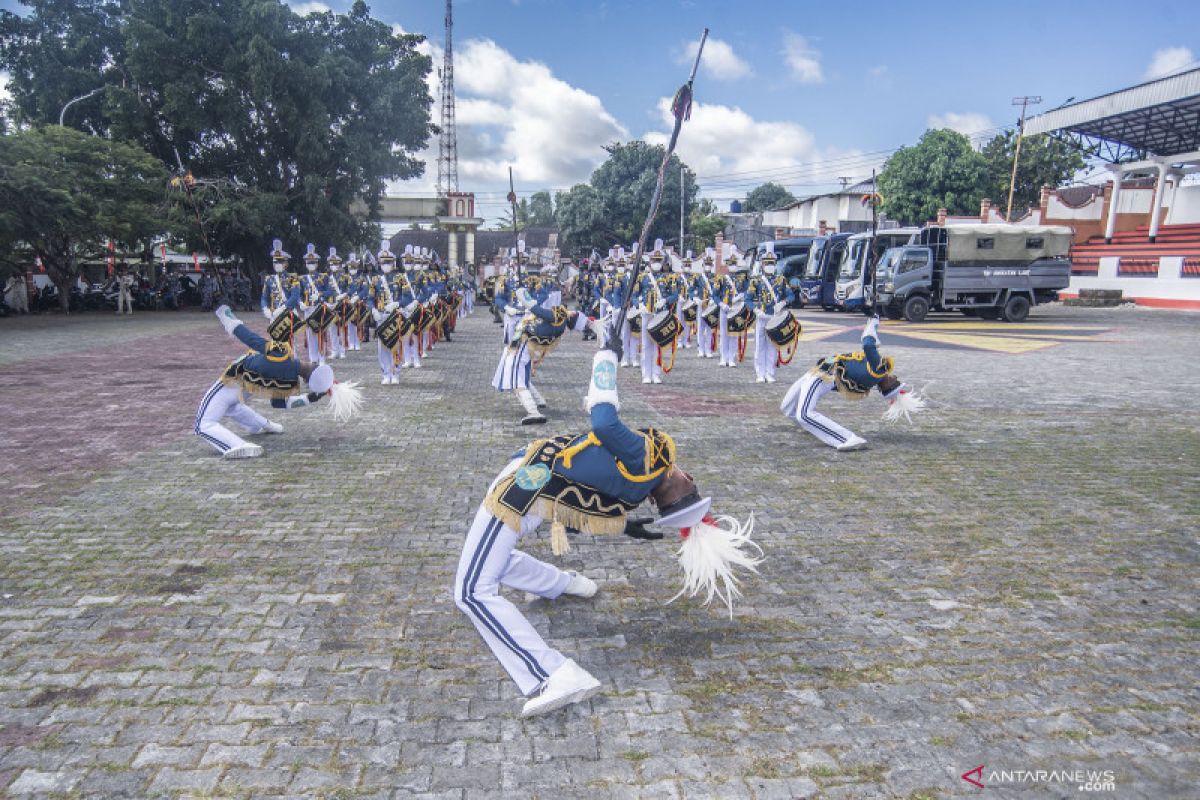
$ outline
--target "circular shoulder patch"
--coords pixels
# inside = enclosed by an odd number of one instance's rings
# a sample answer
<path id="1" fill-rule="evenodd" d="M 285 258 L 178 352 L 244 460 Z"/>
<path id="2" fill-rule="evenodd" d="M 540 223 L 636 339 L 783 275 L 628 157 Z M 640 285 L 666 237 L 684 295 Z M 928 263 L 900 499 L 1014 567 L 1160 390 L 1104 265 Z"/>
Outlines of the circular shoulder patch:
<path id="1" fill-rule="evenodd" d="M 612 390 L 616 388 L 616 369 L 613 363 L 605 361 L 596 365 L 593 372 L 593 381 L 597 389 L 602 390 Z"/>
<path id="2" fill-rule="evenodd" d="M 519 468 L 515 475 L 515 481 L 520 488 L 529 491 L 534 491 L 541 488 L 550 480 L 551 472 L 545 464 L 533 464 Z"/>

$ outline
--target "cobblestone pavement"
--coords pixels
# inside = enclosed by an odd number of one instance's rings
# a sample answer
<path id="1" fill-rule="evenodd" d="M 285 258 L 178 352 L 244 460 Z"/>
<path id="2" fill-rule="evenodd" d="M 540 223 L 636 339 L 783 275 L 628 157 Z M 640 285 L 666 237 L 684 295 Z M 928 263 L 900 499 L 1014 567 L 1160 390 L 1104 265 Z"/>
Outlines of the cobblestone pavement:
<path id="1" fill-rule="evenodd" d="M 0 534 L 0 795 L 80 797 L 614 797 L 821 798 L 1080 797 L 1076 782 L 1018 783 L 1020 770 L 1111 770 L 1117 798 L 1195 797 L 1200 751 L 1197 578 L 1200 567 L 1198 317 L 1168 312 L 1052 308 L 1038 308 L 1030 322 L 1103 331 L 1032 352 L 994 352 L 899 336 L 906 323 L 885 323 L 881 336 L 902 377 L 925 387 L 935 406 L 916 426 L 886 427 L 878 398 L 854 404 L 830 398 L 821 409 L 870 440 L 868 451 L 832 452 L 778 414 L 777 403 L 801 364 L 848 346 L 858 318 L 805 313 L 812 332 L 778 385 L 755 385 L 751 363 L 729 371 L 684 350 L 664 386 L 642 386 L 632 370 L 621 370 L 623 417 L 673 431 L 684 463 L 727 513 L 757 515 L 756 535 L 768 557 L 733 617 L 683 601 L 664 606 L 679 580 L 671 543 L 579 536 L 562 562 L 602 583 L 597 598 L 526 605 L 538 629 L 602 680 L 606 691 L 583 706 L 522 722 L 521 699 L 451 599 L 451 583 L 466 527 L 489 479 L 535 431 L 520 427 L 516 401 L 490 391 L 499 329 L 480 311 L 397 387 L 378 386 L 373 349 L 335 363 L 341 377 L 363 378 L 368 404 L 361 418 L 337 426 L 322 408 L 267 413 L 286 427 L 258 460 L 225 463 L 190 433 L 196 402 L 237 348 L 208 314 L 0 321 L 0 431 L 9 489 Z M 590 347 L 573 336 L 546 359 L 538 381 L 552 406 L 544 433 L 580 430 Z M 544 531 L 526 549 L 552 559 Z M 980 765 L 984 791 L 959 777 Z"/>

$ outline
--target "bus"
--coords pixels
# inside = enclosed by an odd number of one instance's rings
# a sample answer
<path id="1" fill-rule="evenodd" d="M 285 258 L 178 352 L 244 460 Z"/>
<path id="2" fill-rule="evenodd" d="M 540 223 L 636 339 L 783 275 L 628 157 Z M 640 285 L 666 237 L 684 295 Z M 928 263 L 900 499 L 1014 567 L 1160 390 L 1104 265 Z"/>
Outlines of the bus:
<path id="1" fill-rule="evenodd" d="M 826 310 L 837 310 L 835 294 L 837 271 L 852 234 L 834 234 L 829 236 L 817 237 L 812 242 L 802 282 L 802 299 L 804 305 L 817 305 Z"/>
<path id="2" fill-rule="evenodd" d="M 794 237 L 796 238 L 780 239 L 773 242 L 775 255 L 778 260 L 776 266 L 776 274 L 782 275 L 797 299 L 793 303 L 794 307 L 802 305 L 801 296 L 801 287 L 809 256 L 811 246 L 815 237 Z M 756 259 L 759 264 L 766 250 L 765 243 L 760 243 L 757 247 Z"/>

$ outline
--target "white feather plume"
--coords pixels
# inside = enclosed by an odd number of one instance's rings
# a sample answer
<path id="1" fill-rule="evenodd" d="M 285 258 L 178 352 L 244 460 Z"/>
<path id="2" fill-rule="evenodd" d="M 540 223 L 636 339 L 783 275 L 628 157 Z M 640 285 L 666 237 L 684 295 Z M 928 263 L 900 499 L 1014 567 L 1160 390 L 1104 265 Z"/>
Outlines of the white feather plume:
<path id="1" fill-rule="evenodd" d="M 757 565 L 763 561 L 761 548 L 751 540 L 755 519 L 752 514 L 744 525 L 728 515 L 716 518 L 717 526 L 704 521 L 692 527 L 678 550 L 680 565 L 683 571 L 683 584 L 681 590 L 667 602 L 672 602 L 682 596 L 694 597 L 704 592 L 704 605 L 709 605 L 715 596 L 725 603 L 732 619 L 734 600 L 741 597 L 738 578 L 733 571 L 738 567 L 757 573 Z"/>
<path id="2" fill-rule="evenodd" d="M 362 404 L 362 392 L 358 382 L 335 382 L 330 390 L 330 408 L 335 420 L 339 422 L 345 422 L 355 415 L 359 410 Z"/>
<path id="3" fill-rule="evenodd" d="M 903 416 L 907 422 L 912 423 L 912 414 L 922 412 L 927 406 L 926 400 L 913 389 L 905 390 L 901 389 L 888 402 L 888 407 L 883 416 L 888 423 L 895 423 Z"/>

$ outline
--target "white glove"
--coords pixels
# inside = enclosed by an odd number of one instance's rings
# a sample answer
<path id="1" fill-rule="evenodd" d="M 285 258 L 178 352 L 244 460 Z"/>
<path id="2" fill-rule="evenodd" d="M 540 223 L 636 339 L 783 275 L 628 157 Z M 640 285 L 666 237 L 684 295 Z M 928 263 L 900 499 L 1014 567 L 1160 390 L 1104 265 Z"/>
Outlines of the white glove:
<path id="1" fill-rule="evenodd" d="M 274 320 L 287 312 L 287 307 L 282 305 L 281 305 L 271 313 L 269 318 L 273 321 Z"/>
<path id="2" fill-rule="evenodd" d="M 586 399 L 586 405 L 589 412 L 597 403 L 611 403 L 619 411 L 619 404 L 616 379 L 617 373 L 617 355 L 610 350 L 601 348 L 593 357 L 593 364 L 588 393 Z"/>
<path id="3" fill-rule="evenodd" d="M 874 338 L 878 344 L 879 341 L 877 332 L 879 323 L 879 317 L 872 317 L 865 326 L 860 340 L 864 341 L 868 338 Z"/>
<path id="4" fill-rule="evenodd" d="M 371 309 L 372 316 L 376 324 L 382 323 L 386 316 L 386 312 L 375 309 Z"/>
<path id="5" fill-rule="evenodd" d="M 263 307 L 262 311 L 264 318 L 270 321 L 274 318 L 269 308 Z"/>
<path id="6" fill-rule="evenodd" d="M 397 301 L 392 301 L 385 304 L 384 311 L 389 314 L 400 306 Z"/>
<path id="7" fill-rule="evenodd" d="M 346 299 L 347 295 L 345 292 L 340 292 L 335 299 L 336 303 Z"/>
<path id="8" fill-rule="evenodd" d="M 435 292 L 430 296 L 428 302 L 431 304 L 435 303 L 439 297 L 439 293 Z"/>
<path id="9" fill-rule="evenodd" d="M 413 301 L 405 307 L 404 312 L 406 316 L 410 316 L 415 313 L 420 306 L 419 302 Z"/>
<path id="10" fill-rule="evenodd" d="M 523 288 L 517 291 L 516 298 L 518 303 L 526 309 L 534 307 L 537 303 L 535 299 L 530 294 L 526 289 Z"/>
<path id="11" fill-rule="evenodd" d="M 234 330 L 244 323 L 236 317 L 228 305 L 220 305 L 215 311 L 216 316 L 228 334 L 233 335 Z"/>

